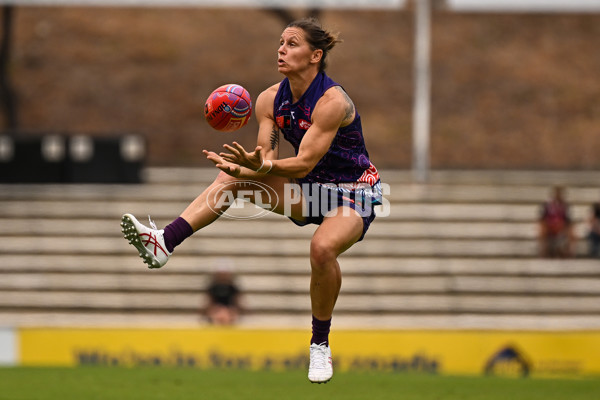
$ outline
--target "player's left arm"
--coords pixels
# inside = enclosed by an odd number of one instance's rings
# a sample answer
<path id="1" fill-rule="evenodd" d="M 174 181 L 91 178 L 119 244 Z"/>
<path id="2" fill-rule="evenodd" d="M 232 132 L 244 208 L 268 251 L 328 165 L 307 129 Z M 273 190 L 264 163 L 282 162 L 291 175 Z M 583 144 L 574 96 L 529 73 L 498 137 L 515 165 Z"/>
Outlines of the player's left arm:
<path id="1" fill-rule="evenodd" d="M 246 152 L 241 145 L 235 143 L 223 146 L 231 153 L 221 153 L 218 157 L 226 162 L 216 166 L 233 176 L 246 175 L 253 175 L 256 168 L 260 170 L 259 174 L 263 174 L 268 170 L 269 174 L 292 178 L 301 178 L 310 173 L 329 149 L 340 127 L 350 124 L 355 119 L 355 110 L 354 105 L 349 97 L 341 87 L 335 86 L 326 91 L 316 104 L 312 116 L 311 125 L 305 134 L 300 144 L 297 156 L 278 160 L 273 157 L 278 151 L 278 146 L 272 146 L 275 139 L 278 145 L 279 131 L 272 116 L 266 117 L 259 113 L 260 96 L 257 102 L 257 118 L 259 122 L 259 146 L 251 153 Z"/>

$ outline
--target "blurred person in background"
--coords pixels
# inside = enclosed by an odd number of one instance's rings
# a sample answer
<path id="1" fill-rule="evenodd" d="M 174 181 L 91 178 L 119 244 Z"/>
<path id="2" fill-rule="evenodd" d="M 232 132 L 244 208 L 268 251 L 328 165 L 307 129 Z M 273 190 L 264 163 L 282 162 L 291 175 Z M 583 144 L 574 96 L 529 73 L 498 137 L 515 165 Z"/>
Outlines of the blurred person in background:
<path id="1" fill-rule="evenodd" d="M 575 240 L 572 221 L 570 215 L 569 205 L 566 201 L 564 195 L 564 188 L 560 186 L 555 186 L 552 190 L 552 195 L 550 199 L 543 203 L 539 220 L 539 236 L 540 252 L 542 257 L 553 258 L 567 258 L 574 256 L 574 246 Z"/>
<path id="2" fill-rule="evenodd" d="M 218 264 L 210 282 L 206 290 L 207 299 L 207 303 L 204 314 L 210 323 L 216 325 L 231 325 L 237 322 L 242 309 L 241 304 L 241 292 L 235 281 L 234 276 L 233 267 L 230 263 L 223 261 Z"/>
<path id="3" fill-rule="evenodd" d="M 590 257 L 600 258 L 600 201 L 592 205 L 590 218 L 588 238 L 589 242 L 589 253 Z"/>

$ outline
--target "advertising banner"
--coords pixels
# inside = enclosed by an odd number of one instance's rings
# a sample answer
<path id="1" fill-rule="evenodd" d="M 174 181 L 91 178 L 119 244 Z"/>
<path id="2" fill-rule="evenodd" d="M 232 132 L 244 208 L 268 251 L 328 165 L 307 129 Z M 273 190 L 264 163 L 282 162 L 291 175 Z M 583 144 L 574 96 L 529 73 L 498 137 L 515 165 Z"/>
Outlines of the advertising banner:
<path id="1" fill-rule="evenodd" d="M 395 372 L 415 372 L 432 374 L 475 375 L 483 374 L 509 376 L 576 376 L 600 374 L 600 332 L 592 331 L 570 332 L 436 331 L 360 331 L 340 330 L 332 333 L 330 340 L 336 370 L 363 370 Z M 304 368 L 308 362 L 309 332 L 296 330 L 258 330 L 211 328 L 185 329 L 46 329 L 24 328 L 19 330 L 19 362 L 25 366 L 70 366 L 91 365 L 114 366 L 162 366 L 208 368 L 234 368 L 260 370 L 278 370 Z"/>

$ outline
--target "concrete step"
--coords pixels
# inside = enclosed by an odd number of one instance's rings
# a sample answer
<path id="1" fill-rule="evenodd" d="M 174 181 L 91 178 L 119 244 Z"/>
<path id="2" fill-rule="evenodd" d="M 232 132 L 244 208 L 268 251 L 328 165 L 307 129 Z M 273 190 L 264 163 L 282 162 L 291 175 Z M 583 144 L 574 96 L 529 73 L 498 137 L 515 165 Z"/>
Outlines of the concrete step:
<path id="1" fill-rule="evenodd" d="M 191 184 L 183 182 L 174 184 L 164 183 L 132 184 L 128 185 L 100 184 L 75 184 L 71 185 L 47 184 L 0 184 L 0 201 L 30 200 L 61 201 L 122 201 L 189 202 L 207 188 L 210 182 Z M 439 184 L 393 183 L 383 187 L 385 198 L 392 203 L 418 202 L 423 203 L 505 203 L 540 204 L 550 196 L 550 188 L 535 185 L 493 185 Z M 582 187 L 566 187 L 566 198 L 575 205 L 589 204 L 600 199 L 599 182 Z"/>
<path id="2" fill-rule="evenodd" d="M 596 318 L 600 310 L 600 295 L 557 296 L 553 295 L 529 295 L 467 294 L 463 295 L 447 294 L 379 294 L 375 297 L 371 294 L 351 294 L 342 292 L 336 304 L 336 313 L 423 313 L 458 314 L 462 313 L 503 314 L 562 314 L 585 315 Z M 196 313 L 206 305 L 206 297 L 199 293 L 177 293 L 131 292 L 31 291 L 5 290 L 0 298 L 0 309 L 11 310 L 20 309 L 24 311 L 49 309 L 53 311 L 66 310 L 108 310 L 160 312 L 174 311 Z M 310 312 L 310 297 L 306 294 L 295 294 L 245 293 L 243 299 L 244 307 L 254 313 L 278 312 L 283 313 Z"/>
<path id="3" fill-rule="evenodd" d="M 600 171 L 588 170 L 573 171 L 567 170 L 542 171 L 537 170 L 430 170 L 428 182 L 432 184 L 502 185 L 525 185 L 546 187 L 558 184 L 568 186 L 595 186 L 600 182 Z M 154 167 L 145 169 L 143 174 L 145 181 L 149 183 L 183 183 L 208 182 L 213 180 L 218 171 L 213 168 L 168 168 Z M 379 171 L 383 182 L 394 183 L 414 183 L 412 171 L 408 170 L 389 170 L 383 169 Z"/>
<path id="4" fill-rule="evenodd" d="M 305 275 L 310 273 L 310 265 L 307 256 L 230 256 L 217 255 L 213 256 L 180 254 L 178 250 L 166 266 L 157 270 L 149 270 L 135 254 L 119 255 L 59 254 L 3 253 L 0 274 L 25 272 L 54 273 L 141 273 L 162 276 L 173 274 L 210 274 L 219 266 L 225 264 L 233 268 L 234 272 L 241 275 L 264 274 L 285 275 Z M 594 279 L 600 277 L 599 261 L 591 259 L 571 259 L 509 258 L 421 257 L 384 257 L 380 255 L 365 257 L 342 255 L 339 260 L 343 275 L 374 276 L 419 276 L 430 277 L 437 276 L 528 277 L 584 277 Z"/>
<path id="5" fill-rule="evenodd" d="M 105 218 L 118 219 L 125 213 L 132 213 L 143 221 L 149 213 L 154 219 L 172 221 L 187 207 L 188 202 L 126 201 L 95 201 L 91 200 L 75 201 L 41 201 L 12 200 L 0 202 L 0 218 L 83 218 L 100 219 Z M 472 221 L 521 222 L 536 222 L 540 209 L 538 205 L 509 204 L 505 203 L 476 204 L 432 203 L 394 203 L 389 205 L 375 207 L 379 220 L 384 219 L 394 221 Z M 261 209 L 250 203 L 242 202 L 234 205 L 227 212 L 227 217 L 235 219 L 254 219 L 260 214 L 260 219 L 277 220 L 285 217 Z M 581 205 L 571 209 L 572 217 L 575 221 L 583 222 L 589 217 L 590 207 Z"/>
<path id="6" fill-rule="evenodd" d="M 334 333 L 340 329 L 358 329 L 362 330 L 379 329 L 423 329 L 448 330 L 465 329 L 488 330 L 547 330 L 551 331 L 564 330 L 596 330 L 600 328 L 600 319 L 582 315 L 512 314 L 412 314 L 339 313 L 334 315 L 332 328 Z M 198 313 L 184 313 L 173 310 L 167 313 L 148 312 L 123 312 L 108 310 L 91 312 L 87 311 L 66 311 L 58 310 L 21 312 L 21 311 L 0 310 L 0 325 L 6 326 L 37 327 L 122 327 L 126 328 L 139 327 L 203 328 L 207 326 L 206 320 Z M 244 314 L 236 325 L 236 329 L 261 329 L 270 328 L 303 329 L 309 334 L 311 317 L 309 312 L 290 313 Z"/>
<path id="7" fill-rule="evenodd" d="M 410 256 L 465 257 L 499 257 L 503 256 L 520 257 L 535 257 L 537 253 L 537 243 L 533 240 L 510 239 L 504 240 L 452 239 L 443 240 L 431 239 L 402 239 L 376 238 L 378 239 L 359 242 L 348 250 L 346 254 L 362 257 L 375 256 L 404 257 Z M 261 238 L 243 239 L 203 237 L 199 235 L 190 237 L 176 249 L 178 254 L 191 255 L 266 256 L 309 256 L 309 246 L 310 242 L 308 238 Z M 32 238 L 28 236 L 15 237 L 9 236 L 0 241 L 0 253 L 13 254 L 29 254 L 33 252 L 40 254 L 89 255 L 95 254 L 133 256 L 138 253 L 121 237 L 105 237 L 101 238 L 72 236 Z M 580 243 L 579 253 L 584 251 L 584 243 Z"/>
<path id="8" fill-rule="evenodd" d="M 357 294 L 401 294 L 450 293 L 458 295 L 474 293 L 503 294 L 600 295 L 600 277 L 535 277 L 434 276 L 430 277 L 345 275 L 341 292 Z M 0 290 L 41 291 L 101 291 L 105 292 L 122 291 L 130 292 L 149 291 L 156 293 L 179 293 L 183 292 L 202 293 L 209 283 L 211 276 L 207 274 L 178 274 L 158 275 L 147 272 L 111 274 L 103 273 L 59 273 L 3 273 L 0 283 Z M 295 293 L 308 294 L 310 276 L 307 273 L 301 276 L 277 275 L 242 275 L 237 278 L 238 286 L 246 293 L 278 293 L 284 295 Z"/>
<path id="9" fill-rule="evenodd" d="M 382 217 L 370 226 L 368 238 L 388 238 L 407 239 L 411 238 L 446 239 L 487 239 L 491 240 L 520 239 L 529 240 L 536 239 L 539 228 L 535 222 L 476 221 L 472 222 L 422 221 L 393 221 Z M 86 236 L 93 237 L 120 236 L 119 219 L 59 218 L 52 219 L 44 218 L 0 218 L 0 236 L 29 236 L 33 238 L 45 236 Z M 259 219 L 251 221 L 237 220 L 224 218 L 195 233 L 195 236 L 208 237 L 245 237 L 249 239 L 253 237 L 296 238 L 311 238 L 317 225 L 310 225 L 300 229 L 285 218 L 271 219 Z M 575 226 L 576 237 L 584 238 L 587 232 L 587 224 L 581 223 Z M 161 219 L 154 221 L 162 228 L 171 221 Z"/>

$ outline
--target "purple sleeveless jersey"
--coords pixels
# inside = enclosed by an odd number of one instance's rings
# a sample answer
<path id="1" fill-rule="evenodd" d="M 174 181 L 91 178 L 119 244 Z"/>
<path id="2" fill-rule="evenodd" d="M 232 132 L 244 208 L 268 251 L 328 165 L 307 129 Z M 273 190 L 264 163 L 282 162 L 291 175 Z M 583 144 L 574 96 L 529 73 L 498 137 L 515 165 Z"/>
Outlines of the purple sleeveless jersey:
<path id="1" fill-rule="evenodd" d="M 377 171 L 370 161 L 363 137 L 360 117 L 357 112 L 354 121 L 349 125 L 339 129 L 328 151 L 307 176 L 299 181 L 304 182 L 334 183 L 365 182 L 372 186 L 376 184 L 379 179 Z M 274 118 L 285 139 L 292 144 L 297 155 L 301 140 L 311 124 L 311 116 L 317 102 L 328 89 L 334 86 L 340 86 L 324 73 L 320 72 L 297 103 L 292 103 L 292 95 L 288 78 L 284 79 L 280 85 L 274 101 Z"/>

